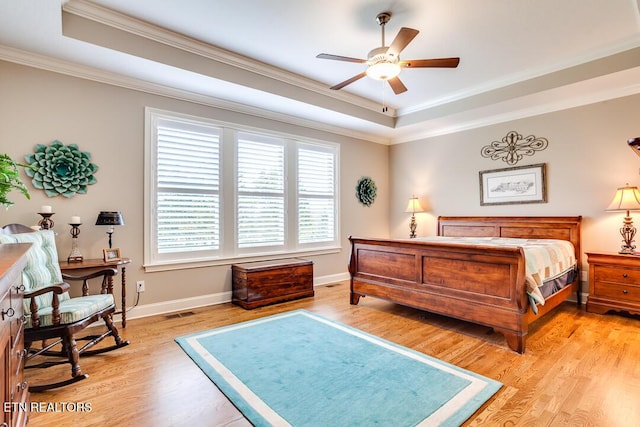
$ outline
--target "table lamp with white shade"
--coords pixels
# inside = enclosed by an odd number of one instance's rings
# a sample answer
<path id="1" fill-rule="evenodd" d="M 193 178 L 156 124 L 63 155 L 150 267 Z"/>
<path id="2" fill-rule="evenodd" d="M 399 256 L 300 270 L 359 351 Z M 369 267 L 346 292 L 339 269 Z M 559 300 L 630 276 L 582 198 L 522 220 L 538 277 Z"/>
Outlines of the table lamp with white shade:
<path id="1" fill-rule="evenodd" d="M 630 215 L 630 211 L 640 210 L 640 192 L 637 187 L 627 184 L 623 187 L 618 188 L 613 200 L 606 210 L 614 212 L 621 211 L 626 212 L 626 217 L 624 218 L 623 225 L 620 229 L 620 233 L 623 239 L 623 244 L 619 253 L 622 254 L 633 254 L 636 247 L 634 244 L 634 238 L 637 230 L 633 225 L 633 221 Z"/>

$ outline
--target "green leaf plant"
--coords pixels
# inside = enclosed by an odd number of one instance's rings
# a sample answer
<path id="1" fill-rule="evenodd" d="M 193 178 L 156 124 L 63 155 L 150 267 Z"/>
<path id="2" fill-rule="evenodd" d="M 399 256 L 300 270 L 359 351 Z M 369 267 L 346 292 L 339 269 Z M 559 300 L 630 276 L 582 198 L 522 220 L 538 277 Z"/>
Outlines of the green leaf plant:
<path id="1" fill-rule="evenodd" d="M 31 166 L 15 162 L 13 159 L 6 154 L 0 154 L 0 205 L 8 207 L 15 203 L 7 199 L 7 194 L 14 190 L 18 190 L 28 199 L 30 199 L 29 191 L 20 177 L 19 172 L 19 167 L 31 169 Z"/>

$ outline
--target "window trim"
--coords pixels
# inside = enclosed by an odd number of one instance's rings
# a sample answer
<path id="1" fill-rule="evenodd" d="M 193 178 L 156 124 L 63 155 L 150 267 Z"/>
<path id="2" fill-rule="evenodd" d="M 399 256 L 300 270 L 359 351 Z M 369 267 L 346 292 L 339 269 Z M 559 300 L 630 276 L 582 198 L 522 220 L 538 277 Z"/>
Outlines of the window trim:
<path id="1" fill-rule="evenodd" d="M 306 137 L 244 125 L 149 107 L 145 107 L 145 116 L 144 143 L 145 147 L 144 164 L 144 205 L 143 209 L 144 255 L 143 267 L 148 272 L 226 265 L 239 261 L 244 262 L 288 258 L 294 256 L 307 256 L 331 254 L 340 252 L 342 248 L 340 229 L 341 224 L 340 211 L 340 145 L 334 142 L 318 140 Z M 156 124 L 158 118 L 178 120 L 197 125 L 204 124 L 222 128 L 220 148 L 220 196 L 222 201 L 230 197 L 235 201 L 237 196 L 236 165 L 237 159 L 235 137 L 239 132 L 253 133 L 267 137 L 283 139 L 285 148 L 285 246 L 280 250 L 247 253 L 238 250 L 237 245 L 235 203 L 221 203 L 220 255 L 213 257 L 190 257 L 182 259 L 162 260 L 151 257 L 157 248 L 153 226 L 155 222 L 150 219 L 157 208 L 154 200 L 157 171 L 153 160 L 157 154 L 156 149 Z M 294 218 L 298 216 L 297 205 L 298 201 L 297 178 L 297 146 L 322 147 L 335 155 L 334 188 L 335 241 L 305 244 L 298 243 L 297 221 L 291 221 L 290 209 L 294 209 Z M 228 148 L 228 137 L 233 137 L 233 151 Z M 230 168 L 229 161 L 233 162 Z"/>

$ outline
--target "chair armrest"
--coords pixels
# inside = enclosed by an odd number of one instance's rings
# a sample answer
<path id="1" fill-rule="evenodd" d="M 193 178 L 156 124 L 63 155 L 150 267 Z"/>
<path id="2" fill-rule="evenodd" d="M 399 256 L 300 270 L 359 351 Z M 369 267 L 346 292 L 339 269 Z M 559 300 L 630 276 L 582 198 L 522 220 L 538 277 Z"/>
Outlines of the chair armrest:
<path id="1" fill-rule="evenodd" d="M 58 295 L 68 291 L 71 286 L 67 283 L 64 282 L 58 285 L 53 285 L 41 288 L 31 292 L 24 292 L 24 298 L 30 298 L 41 295 L 51 292 Z"/>
<path id="2" fill-rule="evenodd" d="M 112 279 L 118 272 L 118 270 L 113 268 L 102 268 L 98 267 L 87 271 L 87 273 L 82 275 L 73 275 L 66 273 L 62 273 L 62 276 L 65 280 L 82 282 L 82 296 L 86 296 L 89 295 L 89 280 L 93 278 L 102 278 L 101 293 L 108 293 L 108 291 L 112 286 Z"/>
<path id="3" fill-rule="evenodd" d="M 118 272 L 117 269 L 110 268 L 106 268 L 86 273 L 82 275 L 74 275 L 66 273 L 62 273 L 62 277 L 66 280 L 79 281 L 87 280 L 98 277 L 109 277 L 116 276 Z"/>
<path id="4" fill-rule="evenodd" d="M 53 293 L 51 302 L 52 314 L 52 325 L 59 325 L 61 319 L 59 309 L 59 302 L 58 295 L 68 291 L 70 287 L 69 283 L 64 282 L 58 285 L 53 285 L 41 288 L 31 292 L 25 292 L 24 298 L 30 298 L 30 306 L 31 326 L 34 330 L 40 327 L 40 321 L 38 313 L 38 306 L 34 297 L 40 295 L 45 294 L 50 292 Z"/>

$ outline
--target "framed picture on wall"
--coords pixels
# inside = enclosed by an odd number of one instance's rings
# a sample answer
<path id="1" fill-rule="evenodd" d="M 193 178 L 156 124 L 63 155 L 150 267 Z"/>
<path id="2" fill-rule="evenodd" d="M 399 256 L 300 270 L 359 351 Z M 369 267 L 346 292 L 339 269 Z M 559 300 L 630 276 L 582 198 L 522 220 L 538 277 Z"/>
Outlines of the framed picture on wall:
<path id="1" fill-rule="evenodd" d="M 515 204 L 534 203 L 547 203 L 546 178 L 546 164 L 541 164 L 483 171 L 479 171 L 480 189 L 480 206 L 491 205 Z"/>

